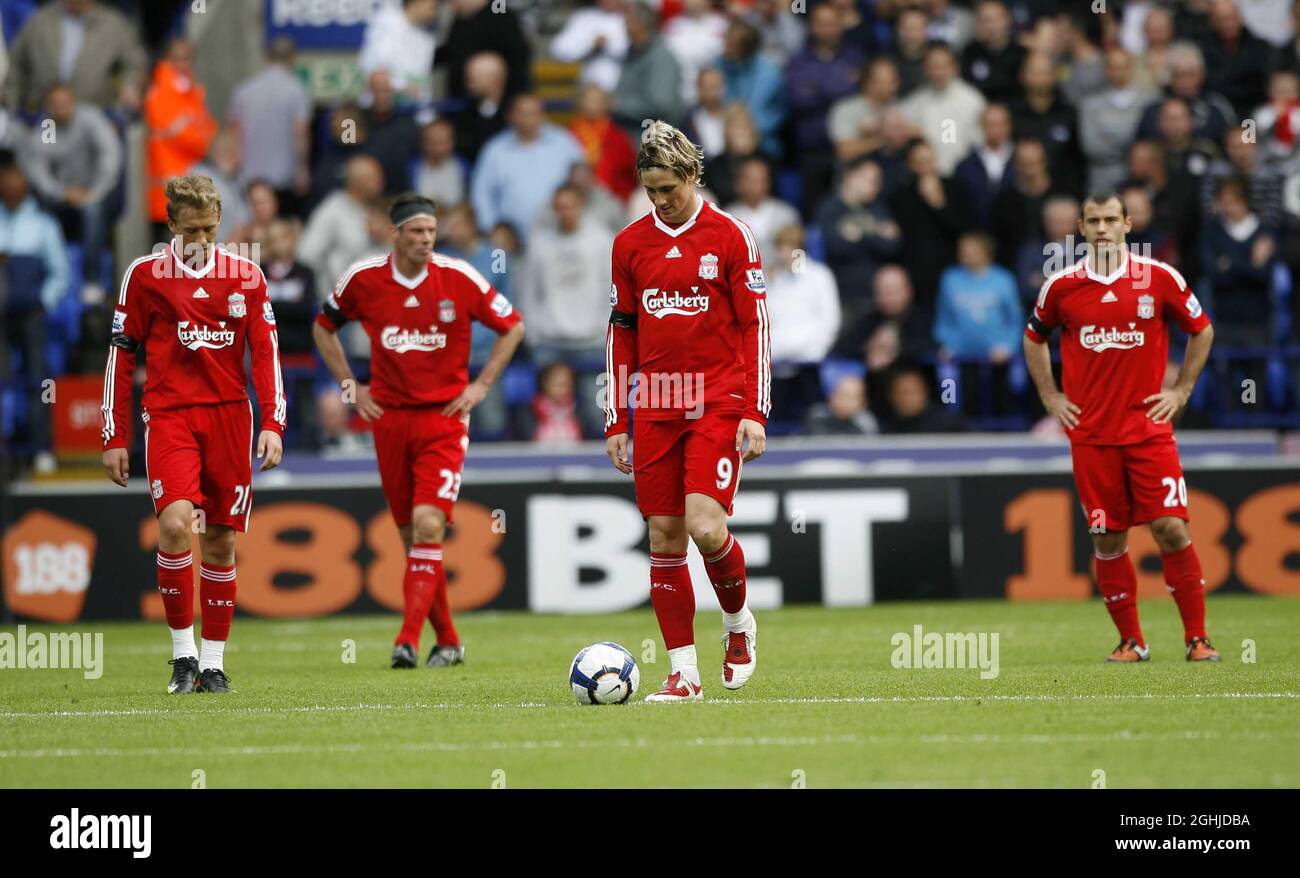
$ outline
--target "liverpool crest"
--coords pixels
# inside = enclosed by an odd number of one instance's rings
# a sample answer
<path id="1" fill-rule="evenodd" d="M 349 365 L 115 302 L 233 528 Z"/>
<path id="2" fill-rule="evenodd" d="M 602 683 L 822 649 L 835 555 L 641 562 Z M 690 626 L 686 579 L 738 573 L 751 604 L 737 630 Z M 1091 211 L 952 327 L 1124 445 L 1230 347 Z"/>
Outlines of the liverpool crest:
<path id="1" fill-rule="evenodd" d="M 705 253 L 700 259 L 698 274 L 701 279 L 710 280 L 718 278 L 718 256 L 711 253 Z"/>
<path id="2" fill-rule="evenodd" d="M 228 313 L 231 318 L 241 318 L 246 316 L 246 305 L 244 295 L 236 292 L 230 295 L 228 301 Z"/>
<path id="3" fill-rule="evenodd" d="M 1153 296 L 1144 294 L 1138 297 L 1138 301 L 1137 314 L 1139 318 L 1146 319 L 1151 319 L 1155 316 L 1154 300 Z"/>
<path id="4" fill-rule="evenodd" d="M 439 307 L 440 321 L 444 323 L 454 322 L 456 315 L 454 301 L 450 299 L 444 299 L 439 301 Z"/>

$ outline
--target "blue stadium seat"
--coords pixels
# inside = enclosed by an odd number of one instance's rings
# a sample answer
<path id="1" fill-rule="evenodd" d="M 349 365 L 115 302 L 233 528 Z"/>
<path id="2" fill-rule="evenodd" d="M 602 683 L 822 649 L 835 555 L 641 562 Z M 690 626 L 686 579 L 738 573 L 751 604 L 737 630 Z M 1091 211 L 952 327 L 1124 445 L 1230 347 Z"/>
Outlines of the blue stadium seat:
<path id="1" fill-rule="evenodd" d="M 805 250 L 810 259 L 820 262 L 825 262 L 825 242 L 821 227 L 815 224 L 810 224 L 805 227 Z"/>
<path id="2" fill-rule="evenodd" d="M 1284 343 L 1291 333 L 1291 311 L 1290 304 L 1292 293 L 1292 276 L 1285 262 L 1279 259 L 1275 261 L 1273 268 L 1272 287 L 1274 315 L 1274 341 L 1279 344 Z"/>
<path id="3" fill-rule="evenodd" d="M 775 193 L 776 197 L 783 200 L 792 205 L 798 206 L 802 204 L 802 177 L 798 169 L 780 169 L 776 172 L 775 187 Z"/>
<path id="4" fill-rule="evenodd" d="M 530 405 L 537 391 L 535 372 L 530 363 L 514 363 L 506 367 L 502 377 L 502 388 L 508 406 Z"/>

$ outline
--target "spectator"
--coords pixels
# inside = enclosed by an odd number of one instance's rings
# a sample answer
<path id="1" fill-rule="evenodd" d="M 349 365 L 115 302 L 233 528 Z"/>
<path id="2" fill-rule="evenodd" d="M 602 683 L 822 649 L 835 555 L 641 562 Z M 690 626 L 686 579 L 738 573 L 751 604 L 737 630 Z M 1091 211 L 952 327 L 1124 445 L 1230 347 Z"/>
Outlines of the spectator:
<path id="1" fill-rule="evenodd" d="M 882 421 L 890 416 L 892 410 L 889 399 L 889 387 L 893 369 L 899 363 L 902 349 L 899 329 L 894 323 L 881 323 L 868 337 L 863 348 L 865 357 L 868 403 L 875 416 Z"/>
<path id="2" fill-rule="evenodd" d="M 908 7 L 898 14 L 894 34 L 894 47 L 889 56 L 894 62 L 900 78 L 899 96 L 904 99 L 924 83 L 925 58 L 930 42 L 928 34 L 929 19 L 925 12 L 915 7 Z"/>
<path id="3" fill-rule="evenodd" d="M 1176 35 L 1173 16 L 1167 8 L 1146 3 L 1148 11 L 1140 21 L 1141 48 L 1135 48 L 1127 43 L 1123 46 L 1135 60 L 1134 84 L 1144 90 L 1159 92 L 1168 88 L 1171 82 L 1170 51 L 1174 44 Z M 1125 13 L 1128 19 L 1128 9 Z"/>
<path id="4" fill-rule="evenodd" d="M 839 13 L 844 43 L 852 47 L 865 57 L 878 49 L 876 36 L 874 32 L 875 17 L 869 18 L 865 15 L 858 0 L 824 0 Z"/>
<path id="5" fill-rule="evenodd" d="M 683 74 L 679 62 L 659 35 L 657 14 L 640 0 L 631 0 L 626 11 L 626 24 L 629 41 L 628 53 L 617 85 L 613 94 L 613 115 L 635 141 L 640 136 L 642 119 L 657 119 L 676 124 L 684 115 L 681 80 Z"/>
<path id="6" fill-rule="evenodd" d="M 882 193 L 882 174 L 879 164 L 863 157 L 851 163 L 845 168 L 836 194 L 828 198 L 817 211 L 816 220 L 821 229 L 828 264 L 836 280 L 845 317 L 845 326 L 856 325 L 869 314 L 873 278 L 881 262 L 896 257 L 900 247 L 900 230 Z"/>
<path id="7" fill-rule="evenodd" d="M 319 297 L 323 300 L 352 264 L 370 252 L 371 244 L 367 221 L 367 210 L 383 192 L 383 172 L 378 162 L 369 155 L 357 155 L 348 160 L 343 188 L 328 195 L 309 217 L 299 245 L 299 259 L 311 268 L 316 277 Z"/>
<path id="8" fill-rule="evenodd" d="M 912 179 L 896 192 L 890 204 L 901 231 L 900 259 L 921 299 L 928 309 L 933 303 L 941 270 L 955 260 L 957 237 L 966 227 L 970 213 L 964 202 L 963 194 L 952 180 L 941 176 L 935 150 L 927 141 L 917 139 L 907 151 L 907 162 Z"/>
<path id="9" fill-rule="evenodd" d="M 580 442 L 583 437 L 582 426 L 577 415 L 576 382 L 574 372 L 566 363 L 557 361 L 541 369 L 538 375 L 538 392 L 530 407 L 532 426 L 530 438 L 534 442 L 552 445 L 565 445 Z"/>
<path id="10" fill-rule="evenodd" d="M 776 233 L 773 249 L 765 260 L 768 271 L 767 301 L 772 328 L 771 353 L 772 372 L 771 381 L 772 417 L 780 419 L 792 419 L 801 415 L 806 403 L 821 397 L 819 366 L 829 352 L 840 331 L 840 302 L 834 276 L 826 265 L 810 258 L 804 249 L 805 239 L 802 227 L 796 222 L 781 227 Z"/>
<path id="11" fill-rule="evenodd" d="M 802 49 L 805 41 L 805 31 L 802 21 L 803 15 L 793 13 L 790 3 L 779 0 L 756 0 L 748 18 L 760 31 L 761 50 L 766 58 L 782 69 L 790 59 Z"/>
<path id="12" fill-rule="evenodd" d="M 1026 58 L 1021 76 L 1025 95 L 1010 104 L 1017 139 L 1036 139 L 1045 147 L 1051 175 L 1061 187 L 1081 197 L 1083 181 L 1083 158 L 1079 143 L 1076 109 L 1061 95 L 1056 83 L 1055 68 L 1049 55 L 1037 51 Z"/>
<path id="13" fill-rule="evenodd" d="M 859 325 L 857 335 L 847 339 L 842 335 L 841 349 L 847 354 L 861 355 L 864 340 L 870 348 L 872 338 L 878 338 L 882 328 L 893 330 L 892 349 L 895 357 L 902 354 L 910 358 L 926 357 L 933 352 L 931 310 L 916 303 L 912 286 L 905 271 L 897 265 L 884 265 L 876 274 L 873 285 L 873 310 L 864 325 Z M 869 357 L 868 368 L 880 371 L 888 362 L 871 361 Z M 883 388 L 877 388 L 883 392 L 877 399 L 884 400 Z M 843 345 L 844 340 L 851 341 L 852 345 Z"/>
<path id="14" fill-rule="evenodd" d="M 148 142 L 146 159 L 148 216 L 155 225 L 155 239 L 166 240 L 171 236 L 165 229 L 167 214 L 165 186 L 170 179 L 187 174 L 206 155 L 218 125 L 207 110 L 205 89 L 195 78 L 193 67 L 194 45 L 184 37 L 171 40 L 164 59 L 155 68 L 152 82 L 144 101 L 145 124 L 148 130 Z"/>
<path id="15" fill-rule="evenodd" d="M 267 240 L 271 224 L 280 214 L 280 204 L 274 188 L 268 182 L 255 180 L 249 184 L 246 190 L 246 198 L 249 209 L 248 221 L 240 227 L 235 228 L 230 240 L 234 242 L 245 243 L 262 242 Z"/>
<path id="16" fill-rule="evenodd" d="M 1144 108 L 1156 95 L 1135 82 L 1132 56 L 1118 48 L 1112 48 L 1105 55 L 1105 88 L 1087 97 L 1080 106 L 1079 119 L 1080 146 L 1088 165 L 1088 192 L 1112 191 L 1125 178 L 1125 151 L 1135 136 Z"/>
<path id="17" fill-rule="evenodd" d="M 311 356 L 315 349 L 312 339 L 311 325 L 317 308 L 317 285 L 312 269 L 296 259 L 299 235 L 296 220 L 274 216 L 266 226 L 261 241 L 261 266 L 266 277 L 268 297 L 276 313 L 279 345 L 282 354 Z"/>
<path id="18" fill-rule="evenodd" d="M 1290 68 L 1274 71 L 1270 78 L 1268 103 L 1257 108 L 1252 115 L 1258 126 L 1257 136 L 1265 146 L 1266 161 L 1288 162 L 1295 157 L 1297 149 L 1297 139 L 1300 135 L 1300 74 Z M 1236 140 L 1245 141 L 1238 130 L 1229 132 Z"/>
<path id="19" fill-rule="evenodd" d="M 975 19 L 970 10 L 955 5 L 948 0 L 927 0 L 926 7 L 930 16 L 926 32 L 928 39 L 943 42 L 953 47 L 955 52 L 962 53 L 974 37 L 975 27 Z"/>
<path id="20" fill-rule="evenodd" d="M 332 385 L 320 391 L 315 402 L 320 447 L 326 453 L 338 455 L 363 455 L 373 444 L 373 438 L 359 414 L 355 414 L 352 408 L 343 402 L 339 389 Z"/>
<path id="21" fill-rule="evenodd" d="M 756 240 L 761 254 L 770 254 L 774 252 L 777 230 L 788 225 L 799 223 L 799 213 L 788 203 L 772 196 L 771 166 L 763 159 L 755 157 L 743 162 L 737 172 L 735 186 L 738 200 L 728 205 L 725 210 L 746 223 L 750 228 Z"/>
<path id="22" fill-rule="evenodd" d="M 1123 201 L 1132 225 L 1125 242 L 1136 252 L 1172 265 L 1180 264 L 1181 260 L 1176 242 L 1168 229 L 1156 225 L 1153 204 L 1146 188 L 1139 185 L 1132 185 L 1121 190 Z"/>
<path id="23" fill-rule="evenodd" d="M 830 136 L 838 159 L 846 163 L 870 153 L 882 145 L 882 118 L 885 112 L 897 104 L 900 82 L 897 67 L 889 58 L 881 56 L 868 62 L 862 74 L 860 93 L 839 99 L 832 107 L 828 120 Z"/>
<path id="24" fill-rule="evenodd" d="M 1020 300 L 1023 314 L 1034 304 L 1046 278 L 1075 264 L 1084 254 L 1084 242 L 1077 232 L 1080 217 L 1078 201 L 1071 196 L 1053 196 L 1044 203 L 1042 213 L 1042 234 L 1030 236 L 1021 246 L 1016 259 L 1016 276 L 1020 291 Z M 1134 243 L 1130 235 L 1126 240 L 1130 244 Z"/>
<path id="25" fill-rule="evenodd" d="M 987 358 L 996 363 L 1008 362 L 1023 332 L 1024 316 L 1014 277 L 1007 269 L 993 264 L 995 241 L 986 231 L 965 232 L 958 244 L 959 265 L 947 268 L 942 275 L 933 333 L 941 359 L 960 358 Z"/>
<path id="26" fill-rule="evenodd" d="M 925 64 L 925 83 L 912 92 L 900 105 L 901 112 L 919 128 L 920 134 L 935 150 L 939 171 L 944 177 L 952 174 L 958 162 L 980 143 L 980 120 L 986 101 L 978 91 L 958 77 L 956 60 L 951 48 L 943 44 L 934 44 L 927 49 Z"/>
<path id="27" fill-rule="evenodd" d="M 131 112 L 139 108 L 141 90 L 144 86 L 147 58 L 135 28 L 122 14 L 109 6 L 90 0 L 56 0 L 43 6 L 30 17 L 9 46 L 9 72 L 4 82 L 4 104 L 19 113 L 34 113 L 51 88 L 58 83 L 69 84 L 80 99 L 103 109 L 118 107 Z"/>
<path id="28" fill-rule="evenodd" d="M 1272 261 L 1277 252 L 1277 230 L 1263 225 L 1249 206 L 1247 183 L 1239 178 L 1228 178 L 1219 184 L 1215 197 L 1215 215 L 1206 226 L 1202 263 L 1214 306 L 1216 337 L 1225 345 L 1267 346 L 1270 342 Z"/>
<path id="29" fill-rule="evenodd" d="M 568 177 L 563 184 L 577 189 L 583 200 L 583 218 L 588 218 L 607 231 L 611 237 L 619 232 L 628 222 L 625 203 L 615 198 L 602 186 L 597 184 L 590 165 L 580 161 L 572 166 Z M 532 224 L 534 231 L 544 229 L 555 231 L 559 228 L 556 214 L 551 203 L 545 203 Z"/>
<path id="30" fill-rule="evenodd" d="M 435 67 L 446 67 L 448 95 L 453 98 L 472 97 L 467 87 L 467 65 L 472 57 L 481 52 L 496 52 L 504 59 L 508 73 L 505 93 L 507 98 L 531 91 L 531 50 L 516 13 L 503 3 L 499 6 L 486 0 L 452 0 L 454 19 L 441 51 L 434 60 Z"/>
<path id="31" fill-rule="evenodd" d="M 510 112 L 510 128 L 495 137 L 486 145 L 474 170 L 471 185 L 471 199 L 480 222 L 491 226 L 502 220 L 509 221 L 517 230 L 528 229 L 537 213 L 567 176 L 572 165 L 584 159 L 579 145 L 567 131 L 544 120 L 541 99 L 532 95 L 519 95 L 513 100 Z"/>
<path id="32" fill-rule="evenodd" d="M 1014 158 L 1014 184 L 995 198 L 991 212 L 991 225 L 998 241 L 997 260 L 1001 265 L 1014 267 L 1016 256 L 1025 241 L 1042 235 L 1041 221 L 1044 205 L 1049 198 L 1059 195 L 1074 197 L 1072 193 L 1059 186 L 1050 171 L 1045 148 L 1039 140 L 1026 139 L 1018 142 Z"/>
<path id="33" fill-rule="evenodd" d="M 1168 230 L 1174 237 L 1179 247 L 1180 261 L 1174 264 L 1186 276 L 1199 277 L 1199 255 L 1202 210 L 1195 182 L 1185 174 L 1171 175 L 1165 160 L 1163 147 L 1157 143 L 1139 140 L 1129 148 L 1129 178 L 1123 187 L 1138 186 L 1146 190 L 1154 209 L 1154 222 L 1157 227 Z"/>
<path id="34" fill-rule="evenodd" d="M 1182 97 L 1192 107 L 1195 135 L 1219 144 L 1229 127 L 1237 125 L 1237 118 L 1231 104 L 1222 96 L 1207 88 L 1205 65 L 1201 51 L 1192 43 L 1180 42 L 1171 46 L 1168 52 L 1170 82 L 1162 97 Z M 1162 99 L 1157 99 L 1145 108 L 1138 129 L 1138 138 L 1144 140 L 1155 139 L 1158 135 L 1158 117 Z"/>
<path id="35" fill-rule="evenodd" d="M 1290 12 L 1290 33 L 1286 37 L 1284 41 L 1275 51 L 1271 60 L 1271 67 L 1275 70 L 1286 70 L 1294 72 L 1300 72 L 1300 4 L 1292 2 Z"/>
<path id="36" fill-rule="evenodd" d="M 907 181 L 909 173 L 907 167 L 907 152 L 913 141 L 919 137 L 919 129 L 912 123 L 898 109 L 889 109 L 882 114 L 881 125 L 881 145 L 866 156 L 880 165 L 882 172 L 882 194 L 889 200 Z"/>
<path id="37" fill-rule="evenodd" d="M 704 179 L 712 189 L 718 203 L 730 203 L 737 198 L 735 183 L 741 166 L 753 157 L 769 162 L 771 157 L 762 152 L 759 132 L 745 106 L 733 104 L 726 109 L 725 152 L 705 162 Z"/>
<path id="38" fill-rule="evenodd" d="M 786 115 L 783 91 L 783 74 L 780 68 L 760 52 L 761 34 L 753 24 L 742 18 L 734 18 L 727 27 L 723 50 L 718 65 L 726 79 L 726 101 L 742 103 L 748 108 L 760 133 L 762 147 L 769 155 L 780 156 L 782 152 L 779 134 Z"/>
<path id="39" fill-rule="evenodd" d="M 321 147 L 312 171 L 312 193 L 307 206 L 311 213 L 327 196 L 343 187 L 347 164 L 353 157 L 363 154 L 364 145 L 368 135 L 360 107 L 351 102 L 345 102 L 333 110 L 330 119 L 331 135 Z"/>
<path id="40" fill-rule="evenodd" d="M 458 153 L 472 166 L 476 161 L 484 145 L 492 138 L 506 129 L 507 105 L 507 68 L 502 56 L 493 52 L 483 52 L 470 57 L 466 65 L 466 85 L 470 105 L 452 116 L 457 134 Z"/>
<path id="41" fill-rule="evenodd" d="M 624 201 L 638 185 L 635 165 L 636 149 L 624 130 L 613 121 L 609 113 L 609 95 L 595 84 L 584 86 L 579 92 L 576 113 L 569 125 L 569 132 L 585 152 L 586 162 L 593 169 L 597 182 Z"/>
<path id="42" fill-rule="evenodd" d="M 884 423 L 883 432 L 890 434 L 942 433 L 964 432 L 966 427 L 959 417 L 945 408 L 932 404 L 929 385 L 923 371 L 915 366 L 908 365 L 897 368 L 892 374 L 889 384 L 889 397 L 892 414 Z"/>
<path id="43" fill-rule="evenodd" d="M 563 27 L 552 39 L 550 46 L 552 56 L 558 60 L 569 63 L 581 62 L 580 85 L 597 85 L 606 92 L 612 92 L 618 85 L 622 63 L 628 52 L 628 37 L 624 11 L 624 0 L 594 0 L 592 5 L 579 8 L 566 18 Z"/>
<path id="44" fill-rule="evenodd" d="M 683 131 L 693 143 L 699 144 L 703 150 L 706 162 L 713 160 L 725 151 L 726 106 L 725 102 L 726 80 L 721 68 L 711 67 L 699 71 L 697 87 L 697 105 L 689 111 Z"/>
<path id="45" fill-rule="evenodd" d="M 366 27 L 357 63 L 368 83 L 377 71 L 386 71 L 389 75 L 391 86 L 405 98 L 414 103 L 424 103 L 432 99 L 431 73 L 435 60 L 435 39 L 431 29 L 438 11 L 438 0 L 401 0 L 400 4 L 383 5 L 373 16 Z"/>
<path id="46" fill-rule="evenodd" d="M 57 220 L 42 210 L 29 193 L 27 181 L 12 152 L 2 151 L 0 155 L 0 255 L 0 270 L 5 272 L 4 285 L 8 293 L 8 300 L 0 304 L 4 318 L 3 342 L 0 346 L 0 375 L 7 375 L 10 369 L 10 345 L 21 350 L 25 388 L 28 398 L 28 442 L 34 453 L 34 469 L 39 474 L 50 474 L 56 469 L 56 462 L 51 450 L 50 409 L 43 398 L 45 380 L 50 377 L 46 365 L 46 315 L 56 309 L 69 289 L 69 269 L 64 241 Z"/>
<path id="47" fill-rule="evenodd" d="M 460 204 L 465 199 L 466 183 L 465 170 L 461 161 L 456 155 L 456 135 L 454 125 L 446 118 L 440 118 L 424 126 L 420 133 L 420 157 L 413 176 L 415 191 L 432 200 L 440 210 Z"/>
<path id="48" fill-rule="evenodd" d="M 1190 109 L 1186 102 L 1178 98 L 1166 98 L 1162 104 L 1159 117 L 1160 142 L 1164 149 L 1166 162 L 1172 176 L 1185 173 L 1199 183 L 1207 173 L 1213 163 L 1221 159 L 1221 154 L 1214 143 L 1195 137 Z M 1233 137 L 1236 131 L 1224 136 Z"/>
<path id="49" fill-rule="evenodd" d="M 1266 147 L 1260 147 L 1255 140 L 1245 136 L 1245 131 L 1231 130 L 1225 135 L 1224 144 L 1226 157 L 1215 159 L 1202 177 L 1201 200 L 1203 204 L 1212 204 L 1219 182 L 1230 177 L 1239 177 L 1247 183 L 1250 205 L 1264 226 L 1281 227 L 1283 220 L 1283 192 L 1284 180 L 1280 162 L 1270 160 Z"/>
<path id="50" fill-rule="evenodd" d="M 82 290 L 83 301 L 97 304 L 105 298 L 99 268 L 107 250 L 110 218 L 110 198 L 122 173 L 123 155 L 117 131 L 100 109 L 88 103 L 78 102 L 71 86 L 57 85 L 50 90 L 44 105 L 46 118 L 53 122 L 56 136 L 46 139 L 43 127 L 37 126 L 29 136 L 24 170 L 36 195 L 59 220 L 66 238 L 83 243 L 86 282 Z"/>
<path id="51" fill-rule="evenodd" d="M 975 8 L 974 40 L 962 52 L 961 73 L 963 78 L 978 89 L 989 102 L 1007 103 L 1019 96 L 1019 76 L 1028 52 L 1014 39 L 1011 14 L 1002 0 L 979 0 Z"/>
<path id="52" fill-rule="evenodd" d="M 835 384 L 826 402 L 810 405 L 805 421 L 805 433 L 814 436 L 862 436 L 879 434 L 880 428 L 877 419 L 867 408 L 867 387 L 864 379 L 855 375 L 843 375 Z"/>
<path id="53" fill-rule="evenodd" d="M 839 99 L 855 92 L 864 59 L 859 51 L 843 42 L 843 25 L 835 8 L 828 3 L 811 8 L 808 40 L 804 50 L 791 60 L 786 70 L 785 89 L 790 113 L 794 127 L 794 145 L 798 152 L 802 183 L 802 200 L 805 207 L 819 202 L 829 189 L 834 162 L 827 122 L 831 106 Z"/>
<path id="54" fill-rule="evenodd" d="M 1002 193 L 1011 187 L 1014 175 L 1011 171 L 1011 163 L 1014 152 L 1012 117 L 1006 106 L 999 104 L 991 104 L 986 106 L 981 118 L 983 142 L 957 164 L 953 177 L 961 186 L 970 204 L 973 220 L 981 226 L 989 223 L 993 202 Z"/>
<path id="55" fill-rule="evenodd" d="M 237 237 L 249 221 L 249 210 L 244 191 L 238 182 L 241 160 L 239 141 L 233 131 L 227 128 L 219 131 L 212 141 L 208 157 L 191 169 L 191 173 L 207 176 L 212 180 L 221 200 L 221 223 L 219 234 L 231 243 L 240 243 L 248 240 Z"/>
<path id="56" fill-rule="evenodd" d="M 242 160 L 238 185 L 246 188 L 253 180 L 263 180 L 271 186 L 288 213 L 300 216 L 302 200 L 310 191 L 310 171 L 308 161 L 310 145 L 311 102 L 306 89 L 293 71 L 295 46 L 288 37 L 276 37 L 267 49 L 267 64 L 262 71 L 243 81 L 233 94 L 227 116 L 228 122 L 239 141 Z"/>
<path id="57" fill-rule="evenodd" d="M 712 65 L 722 54 L 728 26 L 726 17 L 714 10 L 712 0 L 684 0 L 682 13 L 674 17 L 665 24 L 663 30 L 664 43 L 677 59 L 681 72 L 682 101 L 686 105 L 691 105 L 696 101 L 695 86 L 699 70 Z"/>
<path id="58" fill-rule="evenodd" d="M 1106 86 L 1105 57 L 1099 46 L 1101 39 L 1101 25 L 1100 16 L 1075 12 L 1061 12 L 1056 19 L 1060 30 L 1064 65 L 1068 71 L 1068 76 L 1061 85 L 1061 94 L 1071 106 L 1077 107 L 1086 99 Z"/>
<path id="59" fill-rule="evenodd" d="M 379 161 L 384 173 L 386 195 L 395 195 L 411 189 L 411 164 L 418 141 L 418 126 L 411 115 L 398 109 L 392 81 L 386 69 L 371 73 L 369 80 L 371 104 L 362 112 L 368 135 L 364 150 Z"/>
<path id="60" fill-rule="evenodd" d="M 1269 66 L 1273 51 L 1268 44 L 1245 28 L 1241 14 L 1234 0 L 1212 0 L 1210 15 L 1211 33 L 1200 43 L 1209 75 L 1206 87 L 1228 99 L 1237 117 L 1245 116 L 1266 99 Z"/>

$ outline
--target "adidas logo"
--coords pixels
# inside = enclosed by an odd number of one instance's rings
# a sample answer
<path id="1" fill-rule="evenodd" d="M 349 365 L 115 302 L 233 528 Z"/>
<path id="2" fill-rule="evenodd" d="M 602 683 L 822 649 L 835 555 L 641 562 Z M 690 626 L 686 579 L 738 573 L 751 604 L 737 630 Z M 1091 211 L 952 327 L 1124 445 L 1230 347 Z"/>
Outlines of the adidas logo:
<path id="1" fill-rule="evenodd" d="M 194 291 L 192 298 L 200 299 L 200 298 L 204 299 L 209 298 L 209 294 L 201 287 Z"/>
<path id="2" fill-rule="evenodd" d="M 674 245 L 665 255 L 665 258 L 681 258 L 682 255 L 678 247 Z"/>
<path id="3" fill-rule="evenodd" d="M 415 308 L 419 307 L 419 301 L 415 294 L 411 294 L 405 301 L 405 307 L 410 308 Z"/>
<path id="4" fill-rule="evenodd" d="M 1110 303 L 1117 302 L 1118 300 L 1113 291 L 1109 289 L 1102 298 L 1100 303 Z"/>

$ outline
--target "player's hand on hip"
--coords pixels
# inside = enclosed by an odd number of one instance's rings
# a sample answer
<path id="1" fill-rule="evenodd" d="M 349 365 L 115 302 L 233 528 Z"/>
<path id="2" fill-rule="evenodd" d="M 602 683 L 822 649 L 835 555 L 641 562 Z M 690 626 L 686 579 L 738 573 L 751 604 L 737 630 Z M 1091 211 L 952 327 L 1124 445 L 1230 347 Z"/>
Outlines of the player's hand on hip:
<path id="1" fill-rule="evenodd" d="M 257 457 L 263 461 L 258 471 L 266 471 L 279 465 L 283 455 L 282 438 L 275 432 L 271 430 L 263 430 L 259 436 L 257 447 Z"/>
<path id="2" fill-rule="evenodd" d="M 129 474 L 129 452 L 124 448 L 113 448 L 103 452 L 102 460 L 108 476 L 114 483 L 124 487 L 128 484 Z"/>
<path id="3" fill-rule="evenodd" d="M 1054 418 L 1066 429 L 1072 429 L 1078 426 L 1081 408 L 1066 397 L 1064 393 L 1058 392 L 1044 400 L 1044 406 L 1048 414 Z"/>
<path id="4" fill-rule="evenodd" d="M 1189 398 L 1189 394 L 1181 390 L 1170 388 L 1149 396 L 1143 400 L 1143 404 L 1154 403 L 1146 415 L 1156 423 L 1164 423 L 1170 421 L 1186 404 Z"/>
<path id="5" fill-rule="evenodd" d="M 442 415 L 450 417 L 460 414 L 467 414 L 486 397 L 488 390 L 487 386 L 475 381 L 467 385 L 460 395 L 443 408 Z"/>
<path id="6" fill-rule="evenodd" d="M 621 433 L 607 437 L 607 453 L 615 467 L 624 474 L 632 474 L 632 469 L 628 456 L 629 438 L 628 433 Z"/>
<path id="7" fill-rule="evenodd" d="M 741 451 L 744 447 L 744 440 L 748 438 L 748 447 L 741 462 L 748 462 L 762 455 L 765 450 L 766 438 L 764 426 L 753 419 L 740 419 L 736 435 L 736 451 Z"/>
<path id="8" fill-rule="evenodd" d="M 384 410 L 373 399 L 368 385 L 357 385 L 355 407 L 364 420 L 369 421 L 376 420 L 384 415 Z"/>

